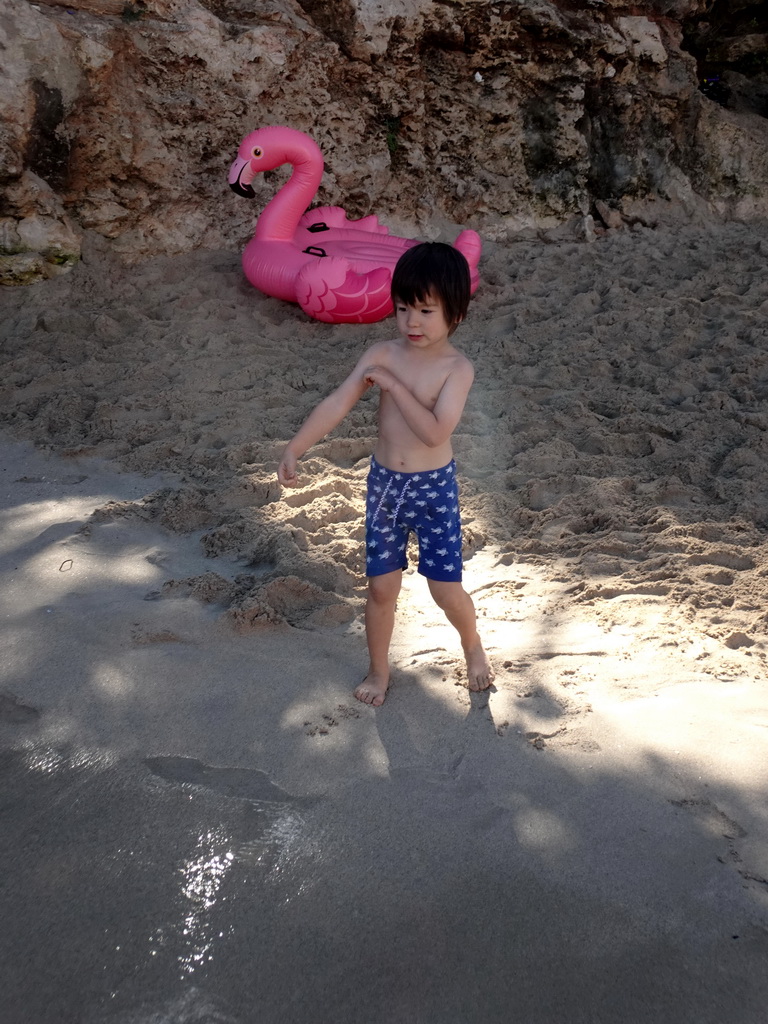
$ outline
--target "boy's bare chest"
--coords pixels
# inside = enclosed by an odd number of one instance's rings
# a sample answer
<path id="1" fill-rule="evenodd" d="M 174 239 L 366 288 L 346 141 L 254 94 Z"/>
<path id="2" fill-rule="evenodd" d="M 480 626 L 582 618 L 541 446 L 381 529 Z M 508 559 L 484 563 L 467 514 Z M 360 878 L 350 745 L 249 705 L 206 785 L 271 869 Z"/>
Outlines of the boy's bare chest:
<path id="1" fill-rule="evenodd" d="M 403 364 L 398 375 L 401 381 L 420 403 L 431 410 L 435 404 L 449 374 L 449 363 L 441 361 L 437 364 L 420 365 L 414 361 L 408 361 Z"/>

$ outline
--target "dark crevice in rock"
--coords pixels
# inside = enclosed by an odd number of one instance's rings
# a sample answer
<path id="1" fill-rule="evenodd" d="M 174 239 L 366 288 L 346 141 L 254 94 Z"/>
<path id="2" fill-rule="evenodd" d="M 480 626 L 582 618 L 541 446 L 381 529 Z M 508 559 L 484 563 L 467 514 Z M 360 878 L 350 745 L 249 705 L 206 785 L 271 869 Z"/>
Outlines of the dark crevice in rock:
<path id="1" fill-rule="evenodd" d="M 257 25 L 274 23 L 281 20 L 282 14 L 279 3 L 274 2 L 262 2 L 262 0 L 200 0 L 202 5 L 223 22 L 233 27 Z"/>
<path id="2" fill-rule="evenodd" d="M 35 108 L 26 155 L 26 162 L 30 169 L 49 184 L 53 189 L 62 190 L 67 185 L 70 148 L 69 142 L 62 136 L 60 129 L 63 123 L 65 114 L 61 90 L 55 88 L 51 88 L 41 81 L 37 80 L 32 83 Z"/>
<path id="3" fill-rule="evenodd" d="M 434 51 L 445 52 L 460 52 L 468 54 L 472 53 L 476 48 L 466 33 L 451 33 L 447 31 L 432 30 L 423 34 L 418 44 L 418 51 L 421 55 L 430 53 Z"/>
<path id="4" fill-rule="evenodd" d="M 557 141 L 559 130 L 559 120 L 557 114 L 556 95 L 550 91 L 541 89 L 538 95 L 530 97 L 521 104 L 521 111 L 523 119 L 525 140 L 523 151 L 526 169 L 531 179 L 536 180 L 557 170 L 559 163 L 557 152 Z"/>
<path id="5" fill-rule="evenodd" d="M 768 5 L 762 0 L 714 0 L 702 17 L 684 23 L 683 46 L 697 61 L 700 90 L 709 98 L 729 109 L 768 117 Z"/>
<path id="6" fill-rule="evenodd" d="M 299 5 L 311 21 L 330 39 L 338 44 L 344 53 L 348 53 L 351 38 L 357 20 L 355 5 L 349 0 L 337 0 L 333 3 L 329 3 L 325 0 L 298 0 Z"/>

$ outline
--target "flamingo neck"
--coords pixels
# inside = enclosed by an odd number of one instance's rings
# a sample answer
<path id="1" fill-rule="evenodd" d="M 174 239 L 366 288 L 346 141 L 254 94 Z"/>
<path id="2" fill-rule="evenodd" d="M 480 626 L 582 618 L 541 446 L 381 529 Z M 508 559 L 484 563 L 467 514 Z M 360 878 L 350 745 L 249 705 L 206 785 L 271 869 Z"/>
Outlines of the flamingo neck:
<path id="1" fill-rule="evenodd" d="M 290 178 L 263 210 L 257 222 L 255 233 L 256 238 L 267 241 L 284 241 L 288 242 L 292 240 L 300 218 L 311 203 L 318 189 L 323 171 L 323 162 L 304 153 L 288 153 L 286 161 L 292 164 L 293 170 Z"/>

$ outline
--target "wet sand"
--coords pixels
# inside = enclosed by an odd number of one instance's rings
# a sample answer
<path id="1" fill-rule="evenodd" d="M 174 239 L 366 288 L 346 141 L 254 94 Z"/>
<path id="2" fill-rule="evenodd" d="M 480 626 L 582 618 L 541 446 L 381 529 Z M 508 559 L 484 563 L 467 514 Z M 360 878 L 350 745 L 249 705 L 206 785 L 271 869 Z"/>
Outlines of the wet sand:
<path id="1" fill-rule="evenodd" d="M 373 405 L 367 400 L 304 462 L 306 486 L 283 498 L 273 479 L 276 455 L 298 421 L 344 374 L 367 342 L 390 335 L 391 325 L 331 329 L 243 284 L 235 254 L 206 253 L 125 270 L 92 240 L 85 265 L 46 286 L 0 294 L 4 351 L 2 513 L 3 629 L 0 695 L 2 973 L 9 1024 L 55 1021 L 512 1021 L 762 1021 L 768 992 L 768 694 L 766 690 L 766 526 L 767 234 L 763 225 L 617 232 L 592 245 L 527 243 L 488 247 L 472 316 L 457 339 L 477 365 L 477 383 L 455 444 L 465 513 L 466 577 L 498 675 L 491 693 L 469 694 L 456 644 L 416 574 L 407 574 L 395 642 L 393 688 L 381 710 L 362 706 L 350 695 L 365 667 L 361 614 L 362 487 L 373 438 Z"/>

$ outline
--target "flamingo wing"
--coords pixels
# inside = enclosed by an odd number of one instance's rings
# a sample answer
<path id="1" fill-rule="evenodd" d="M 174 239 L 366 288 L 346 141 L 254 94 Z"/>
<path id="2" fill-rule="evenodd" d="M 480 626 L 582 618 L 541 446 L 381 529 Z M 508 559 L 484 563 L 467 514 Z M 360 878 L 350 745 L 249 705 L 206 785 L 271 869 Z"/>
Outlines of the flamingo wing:
<path id="1" fill-rule="evenodd" d="M 349 219 L 346 212 L 342 207 L 325 206 L 312 209 L 304 213 L 299 221 L 298 228 L 310 229 L 317 224 L 323 224 L 330 229 L 346 229 L 351 228 L 359 231 L 363 230 L 375 234 L 388 234 L 389 230 L 386 226 L 380 223 L 376 215 L 370 215 L 357 220 Z"/>
<path id="2" fill-rule="evenodd" d="M 391 275 L 389 269 L 382 267 L 360 275 L 352 269 L 350 261 L 343 257 L 326 257 L 308 262 L 299 272 L 296 283 L 297 302 L 308 315 L 323 322 L 370 323 L 383 319 L 393 311 L 390 293 Z"/>

